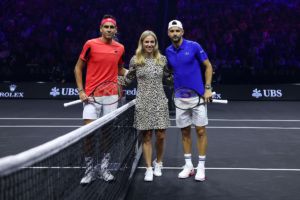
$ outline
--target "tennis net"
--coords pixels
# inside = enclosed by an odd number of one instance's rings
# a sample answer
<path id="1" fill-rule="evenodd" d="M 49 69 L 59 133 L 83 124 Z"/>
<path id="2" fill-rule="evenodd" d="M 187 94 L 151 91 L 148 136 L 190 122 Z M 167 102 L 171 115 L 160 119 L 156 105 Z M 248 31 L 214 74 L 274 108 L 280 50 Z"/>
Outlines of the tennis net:
<path id="1" fill-rule="evenodd" d="M 27 199 L 33 200 L 37 199 L 41 200 L 62 199 L 103 199 L 107 200 L 114 199 L 122 199 L 125 195 L 141 154 L 140 142 L 140 138 L 137 131 L 133 126 L 134 120 L 134 113 L 135 99 L 127 104 L 89 124 L 81 127 L 69 133 L 37 147 L 16 155 L 8 156 L 0 159 L 0 199 L 10 200 Z M 92 182 L 84 186 L 80 184 L 80 181 L 85 174 L 87 168 L 86 159 L 89 155 L 95 162 L 93 170 L 106 159 L 107 165 L 105 169 L 112 175 L 113 179 L 108 181 L 99 176 Z"/>

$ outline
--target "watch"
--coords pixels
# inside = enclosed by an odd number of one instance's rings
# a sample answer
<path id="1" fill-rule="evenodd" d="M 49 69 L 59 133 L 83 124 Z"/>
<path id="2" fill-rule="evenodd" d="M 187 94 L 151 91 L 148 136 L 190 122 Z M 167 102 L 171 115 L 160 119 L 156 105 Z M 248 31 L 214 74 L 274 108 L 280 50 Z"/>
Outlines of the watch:
<path id="1" fill-rule="evenodd" d="M 205 89 L 212 89 L 211 85 L 205 85 Z"/>

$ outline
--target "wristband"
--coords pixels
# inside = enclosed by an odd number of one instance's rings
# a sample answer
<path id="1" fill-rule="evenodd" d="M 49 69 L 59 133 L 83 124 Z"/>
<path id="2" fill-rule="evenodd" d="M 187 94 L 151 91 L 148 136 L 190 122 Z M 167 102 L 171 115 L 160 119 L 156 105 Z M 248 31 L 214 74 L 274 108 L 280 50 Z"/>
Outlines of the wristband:
<path id="1" fill-rule="evenodd" d="M 129 70 L 125 69 L 124 76 L 126 76 L 128 74 Z"/>

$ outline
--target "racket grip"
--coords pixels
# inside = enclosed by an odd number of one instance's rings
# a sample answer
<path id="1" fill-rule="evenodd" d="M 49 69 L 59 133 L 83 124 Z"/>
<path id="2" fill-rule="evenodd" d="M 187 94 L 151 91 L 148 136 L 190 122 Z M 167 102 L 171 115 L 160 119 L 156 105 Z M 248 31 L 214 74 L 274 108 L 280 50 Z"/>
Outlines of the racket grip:
<path id="1" fill-rule="evenodd" d="M 70 102 L 64 103 L 64 107 L 72 106 L 73 105 L 78 104 L 83 102 L 79 99 L 79 100 L 72 101 Z"/>
<path id="2" fill-rule="evenodd" d="M 214 103 L 227 104 L 228 102 L 228 100 L 216 99 L 212 99 L 212 103 Z"/>

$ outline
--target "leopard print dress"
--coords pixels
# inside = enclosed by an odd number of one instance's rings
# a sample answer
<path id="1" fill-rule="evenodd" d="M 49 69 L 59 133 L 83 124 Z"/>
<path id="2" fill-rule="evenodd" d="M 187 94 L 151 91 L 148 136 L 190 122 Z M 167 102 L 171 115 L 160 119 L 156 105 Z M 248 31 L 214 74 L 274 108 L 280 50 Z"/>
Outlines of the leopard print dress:
<path id="1" fill-rule="evenodd" d="M 145 65 L 141 66 L 136 66 L 135 61 L 136 57 L 135 56 L 130 60 L 129 71 L 126 77 L 126 82 L 129 82 L 137 78 L 137 92 L 136 96 L 135 119 L 135 127 L 139 130 L 165 129 L 169 126 L 169 119 L 168 100 L 166 97 L 163 87 L 163 83 L 164 69 L 166 69 L 166 65 L 167 61 L 165 56 L 160 57 L 165 64 L 163 66 L 156 64 L 154 59 L 150 58 L 145 58 Z"/>

